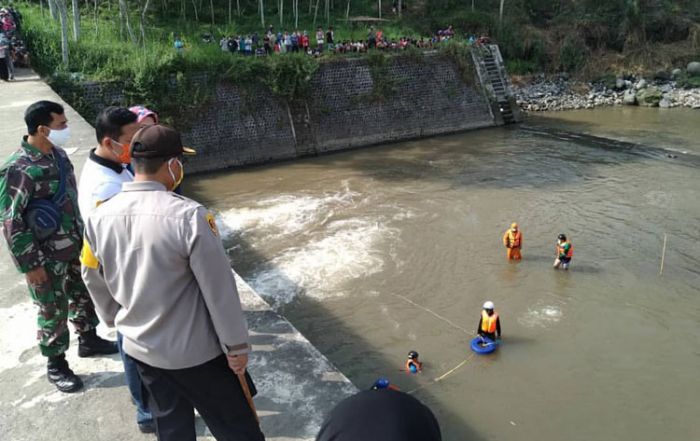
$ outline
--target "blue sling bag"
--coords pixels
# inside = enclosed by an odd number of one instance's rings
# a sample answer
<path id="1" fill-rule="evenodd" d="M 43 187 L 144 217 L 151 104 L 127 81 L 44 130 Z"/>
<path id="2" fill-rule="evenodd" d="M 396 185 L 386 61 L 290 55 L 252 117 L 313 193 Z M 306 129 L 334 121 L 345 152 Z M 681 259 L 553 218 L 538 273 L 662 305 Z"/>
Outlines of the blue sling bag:
<path id="1" fill-rule="evenodd" d="M 49 199 L 35 199 L 30 201 L 26 207 L 25 216 L 25 222 L 34 235 L 37 241 L 41 242 L 45 241 L 59 230 L 62 218 L 62 211 L 61 206 L 65 200 L 66 192 L 66 166 L 62 157 L 55 149 L 54 154 L 59 170 L 59 185 L 55 194 Z"/>

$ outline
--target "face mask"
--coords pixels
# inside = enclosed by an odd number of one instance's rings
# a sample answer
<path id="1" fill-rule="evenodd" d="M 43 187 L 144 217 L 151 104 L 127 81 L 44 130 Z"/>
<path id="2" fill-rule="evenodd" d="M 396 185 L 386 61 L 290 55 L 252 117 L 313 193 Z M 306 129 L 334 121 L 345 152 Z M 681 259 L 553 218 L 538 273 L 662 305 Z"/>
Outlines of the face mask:
<path id="1" fill-rule="evenodd" d="M 171 191 L 175 190 L 182 182 L 184 178 L 184 168 L 181 161 L 179 159 L 173 158 L 168 163 L 168 170 L 171 178 L 173 179 L 174 183 L 173 187 L 172 187 Z M 179 178 L 175 179 L 175 175 L 170 167 L 173 161 L 177 161 L 180 166 L 180 174 Z"/>
<path id="2" fill-rule="evenodd" d="M 122 149 L 121 153 L 114 152 L 117 156 L 120 163 L 125 164 L 130 164 L 131 160 L 130 147 L 130 143 L 122 144 L 112 139 L 112 143 L 119 145 Z"/>
<path id="3" fill-rule="evenodd" d="M 53 145 L 58 147 L 62 147 L 66 144 L 70 137 L 70 131 L 69 127 L 65 127 L 67 128 L 61 130 L 57 130 L 51 129 L 49 134 L 47 138 Z"/>

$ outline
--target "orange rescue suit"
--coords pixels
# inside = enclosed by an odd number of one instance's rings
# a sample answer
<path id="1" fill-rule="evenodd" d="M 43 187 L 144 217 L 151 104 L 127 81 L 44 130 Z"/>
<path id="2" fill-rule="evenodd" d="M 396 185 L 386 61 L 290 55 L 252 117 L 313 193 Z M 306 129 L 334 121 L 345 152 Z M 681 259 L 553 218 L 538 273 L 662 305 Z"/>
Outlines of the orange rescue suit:
<path id="1" fill-rule="evenodd" d="M 503 242 L 507 249 L 507 258 L 510 260 L 520 260 L 522 256 L 520 250 L 522 246 L 522 234 L 519 230 L 513 233 L 512 229 L 508 229 L 505 233 L 503 237 Z"/>
<path id="2" fill-rule="evenodd" d="M 481 330 L 485 333 L 493 334 L 496 332 L 497 328 L 498 315 L 495 311 L 490 317 L 485 310 L 482 310 L 482 319 Z"/>

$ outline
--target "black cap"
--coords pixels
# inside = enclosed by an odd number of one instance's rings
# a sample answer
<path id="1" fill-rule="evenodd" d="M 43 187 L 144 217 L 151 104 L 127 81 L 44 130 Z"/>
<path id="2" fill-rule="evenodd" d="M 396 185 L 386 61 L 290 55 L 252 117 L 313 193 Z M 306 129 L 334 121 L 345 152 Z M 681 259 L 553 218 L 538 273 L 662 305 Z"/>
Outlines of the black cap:
<path id="1" fill-rule="evenodd" d="M 180 156 L 184 154 L 184 148 L 182 144 L 180 133 L 173 129 L 162 125 L 151 125 L 142 128 L 134 135 L 131 145 L 131 156 L 134 158 L 170 158 Z"/>

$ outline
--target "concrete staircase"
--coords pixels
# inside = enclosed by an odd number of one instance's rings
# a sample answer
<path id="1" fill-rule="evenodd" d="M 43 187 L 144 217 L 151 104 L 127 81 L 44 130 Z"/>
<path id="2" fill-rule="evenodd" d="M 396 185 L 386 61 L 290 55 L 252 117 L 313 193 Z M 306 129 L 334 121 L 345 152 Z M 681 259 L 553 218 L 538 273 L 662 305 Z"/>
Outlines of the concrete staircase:
<path id="1" fill-rule="evenodd" d="M 491 109 L 496 125 L 504 125 L 518 123 L 522 121 L 522 114 L 516 103 L 516 101 L 499 47 L 495 44 L 488 44 L 486 45 L 475 45 L 472 49 L 471 53 L 478 77 L 485 94 L 490 103 Z"/>
<path id="2" fill-rule="evenodd" d="M 507 83 L 505 78 L 497 63 L 496 59 L 491 51 L 486 51 L 483 56 L 483 60 L 485 65 L 488 76 L 488 80 L 492 86 L 495 93 L 495 97 L 502 117 L 505 124 L 512 124 L 517 122 L 516 118 L 508 98 L 507 87 Z"/>

